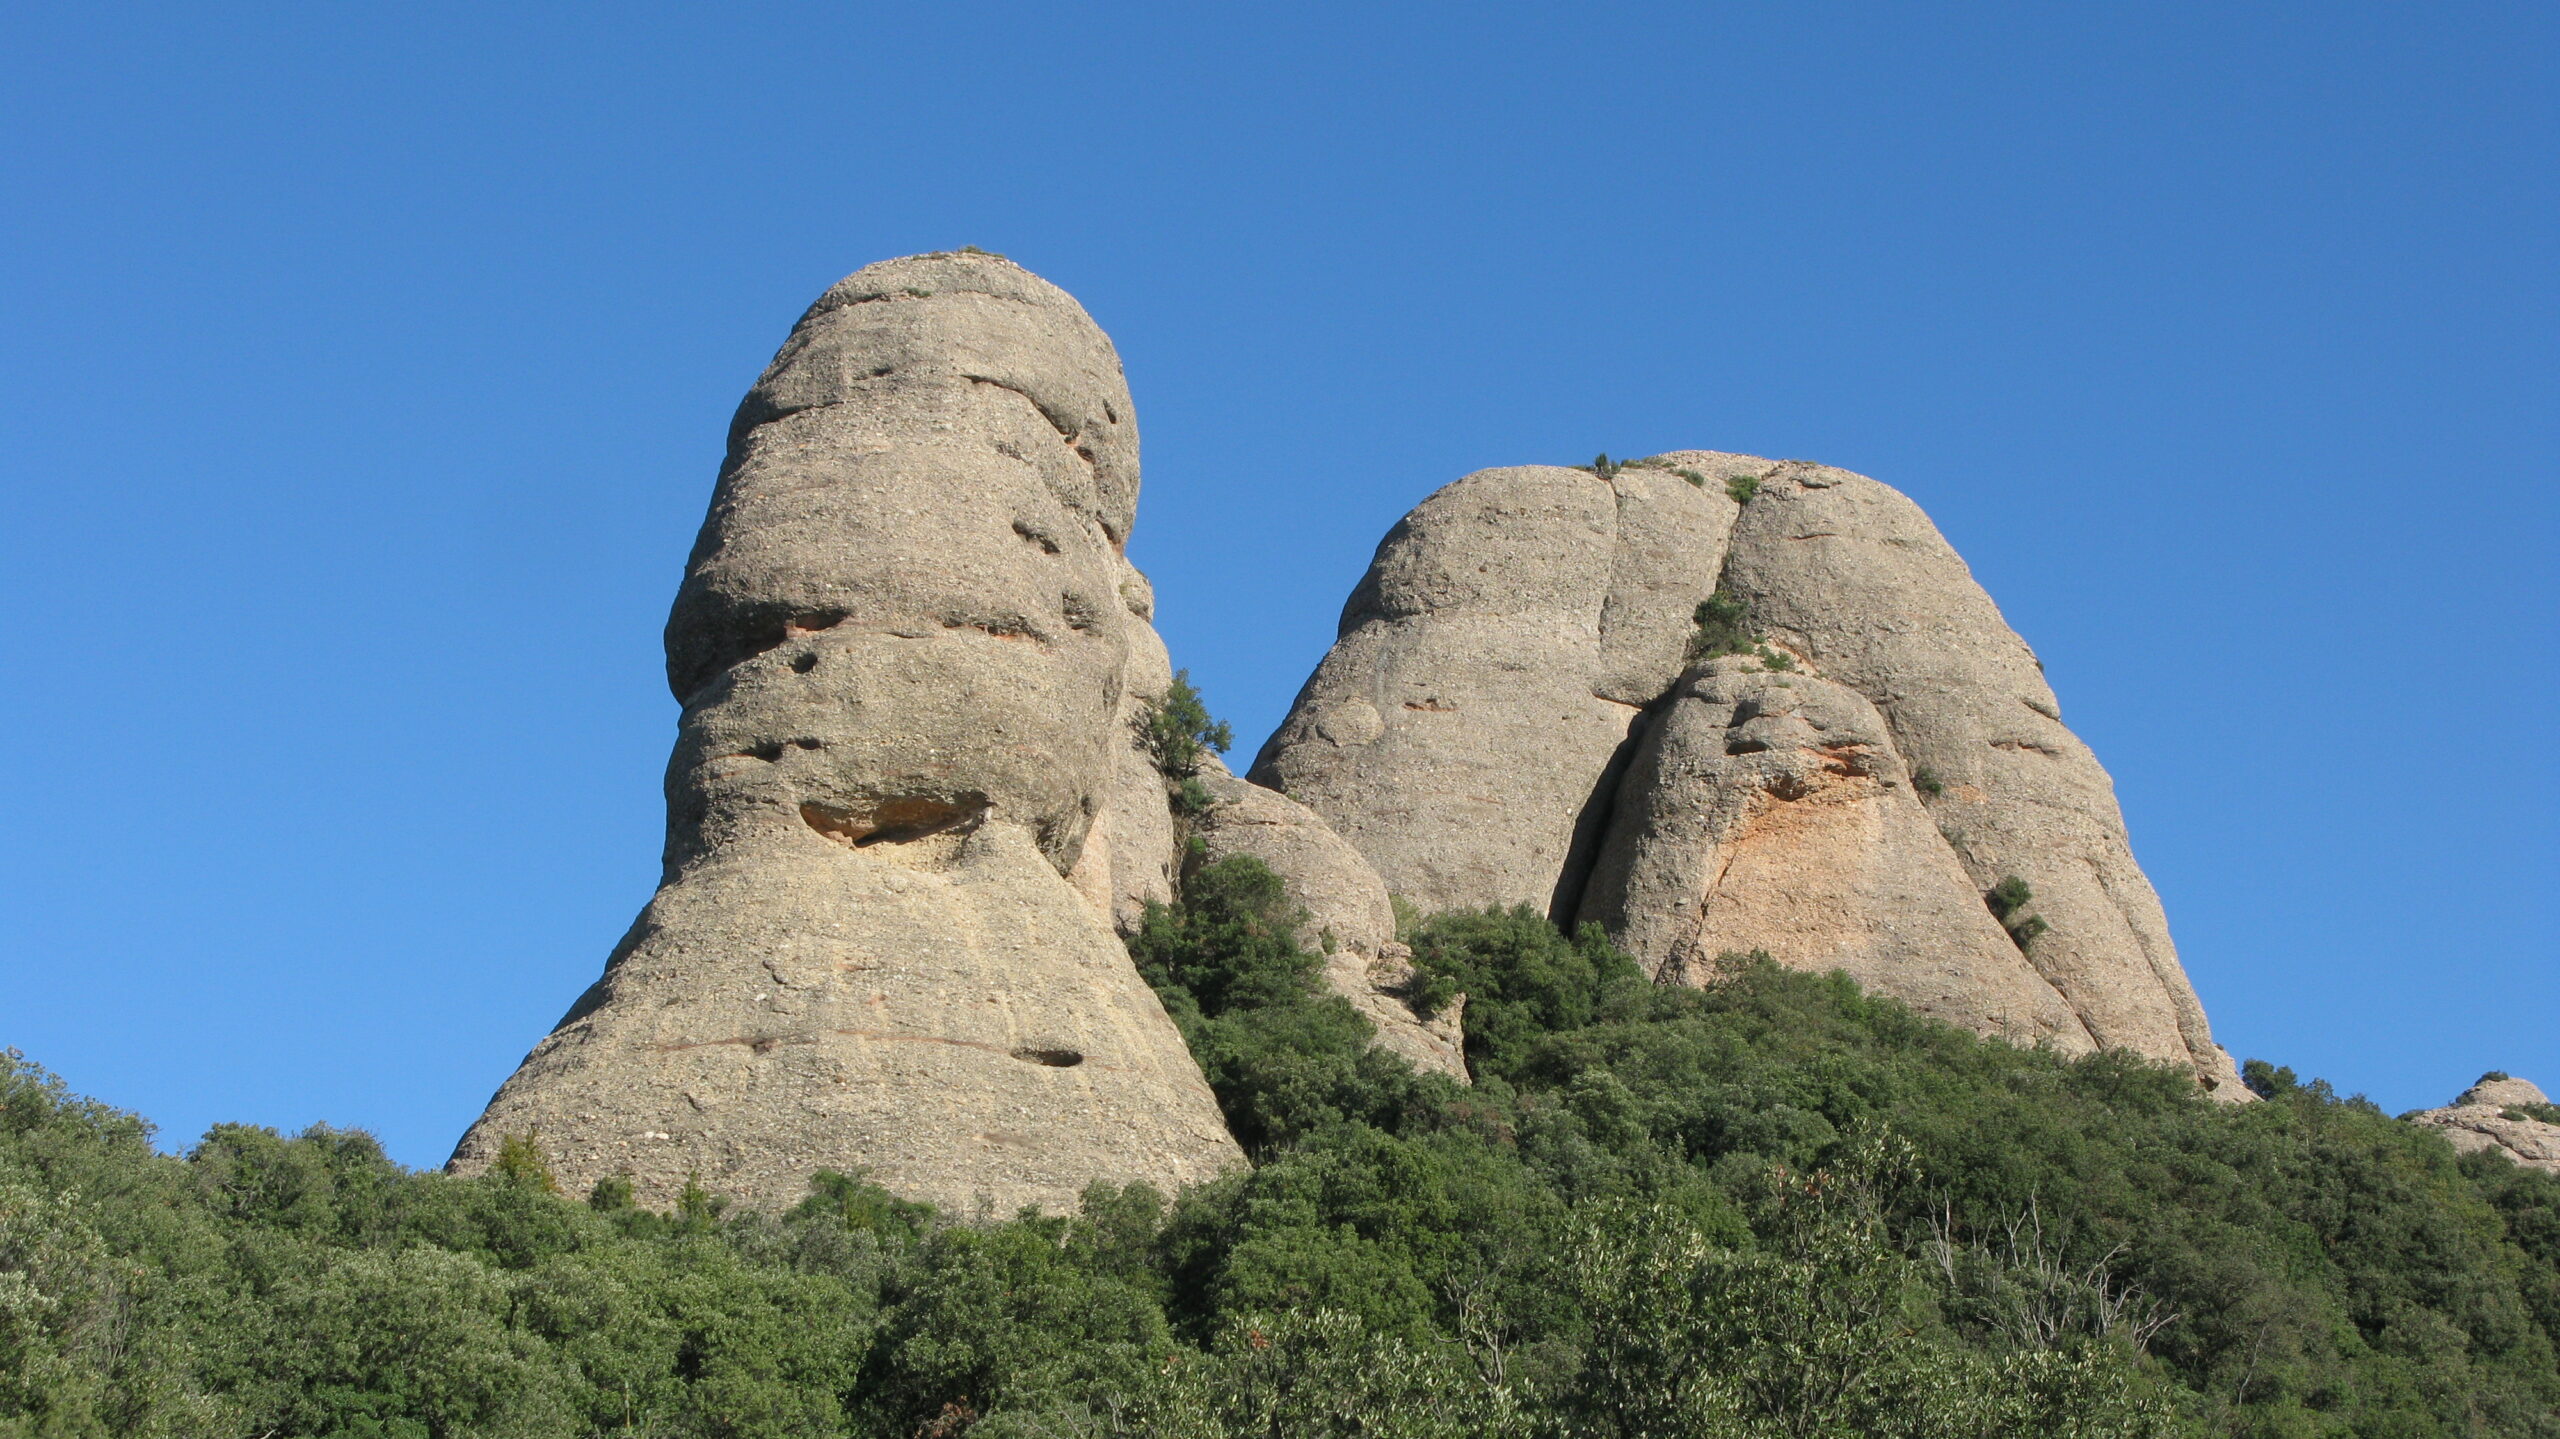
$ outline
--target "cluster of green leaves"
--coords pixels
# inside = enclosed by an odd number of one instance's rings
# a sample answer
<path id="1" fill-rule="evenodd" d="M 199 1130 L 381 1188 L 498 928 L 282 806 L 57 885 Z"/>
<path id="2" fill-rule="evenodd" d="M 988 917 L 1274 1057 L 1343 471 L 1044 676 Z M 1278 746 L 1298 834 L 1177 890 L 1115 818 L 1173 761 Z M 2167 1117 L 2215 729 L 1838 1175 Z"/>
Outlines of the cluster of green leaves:
<path id="1" fill-rule="evenodd" d="M 1131 950 L 1187 1037 L 1255 1164 L 1176 1197 L 1097 1185 L 1078 1214 L 966 1224 L 830 1173 L 788 1214 L 731 1211 L 697 1188 L 664 1215 L 633 1206 L 627 1183 L 563 1198 L 529 1140 L 476 1180 L 401 1171 L 361 1133 L 219 1127 L 183 1157 L 156 1155 L 139 1120 L 79 1099 L 15 1056 L 0 1078 L 0 1435 L 657 1436 L 1537 1436 L 2092 1436 L 2560 1436 L 2560 1183 L 2489 1156 L 2458 1157 L 2437 1136 L 2253 1062 L 2265 1103 L 2214 1106 L 2184 1073 L 2114 1054 L 2072 1058 L 1976 1039 L 1827 978 L 1736 960 L 1708 991 L 1657 987 L 1592 929 L 1569 937 L 1528 911 L 1437 916 L 1410 930 L 1419 965 L 1466 996 L 1472 1088 L 1391 1061 L 1292 938 L 1298 916 L 1268 870 L 1233 859 L 1190 874 L 1179 906 L 1152 911 Z"/>
<path id="2" fill-rule="evenodd" d="M 1750 600 L 1720 586 L 1697 606 L 1693 615 L 1696 630 L 1691 639 L 1689 655 L 1693 662 L 1730 654 L 1749 653 L 1762 645 L 1762 638 L 1753 626 Z"/>
<path id="3" fill-rule="evenodd" d="M 2013 875 L 2005 877 L 1985 894 L 1986 905 L 2019 947 L 2024 950 L 2050 927 L 2042 917 L 2025 912 L 2033 900 L 2032 888 L 2021 878 Z"/>
<path id="4" fill-rule="evenodd" d="M 1688 656 L 1692 663 L 1727 655 L 1748 655 L 1757 658 L 1767 670 L 1784 673 L 1795 669 L 1795 659 L 1789 652 L 1772 647 L 1754 626 L 1750 601 L 1719 584 L 1718 588 L 1697 606 L 1692 616 L 1696 627 L 1690 638 Z"/>
<path id="5" fill-rule="evenodd" d="M 1201 695 L 1189 681 L 1187 670 L 1180 670 L 1162 696 L 1148 703 L 1133 722 L 1140 743 L 1166 780 L 1175 811 L 1188 815 L 1205 810 L 1212 801 L 1206 788 L 1197 778 L 1201 764 L 1213 753 L 1224 754 L 1234 743 L 1230 725 L 1211 716 Z"/>

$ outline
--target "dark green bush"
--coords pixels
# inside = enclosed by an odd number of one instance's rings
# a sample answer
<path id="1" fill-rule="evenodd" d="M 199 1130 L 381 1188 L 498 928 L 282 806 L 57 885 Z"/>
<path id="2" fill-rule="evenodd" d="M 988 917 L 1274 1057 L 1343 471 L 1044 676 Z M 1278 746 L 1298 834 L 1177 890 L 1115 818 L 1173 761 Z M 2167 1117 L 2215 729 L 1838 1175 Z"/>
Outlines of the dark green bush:
<path id="1" fill-rule="evenodd" d="M 2049 929 L 2044 918 L 2023 912 L 2033 899 L 2032 891 L 2024 880 L 2014 875 L 2006 877 L 1985 894 L 1986 905 L 2022 950 Z"/>
<path id="2" fill-rule="evenodd" d="M 1749 600 L 1720 585 L 1709 598 L 1700 602 L 1692 616 L 1697 629 L 1690 640 L 1689 657 L 1693 662 L 1729 654 L 1747 653 L 1762 642 L 1753 626 Z"/>
<path id="3" fill-rule="evenodd" d="M 361 1133 L 218 1127 L 182 1158 L 154 1153 L 143 1123 L 77 1097 L 13 1055 L 0 1074 L 0 1435 L 717 1436 L 1711 1436 L 2534 1436 L 2560 1435 L 2560 1182 L 2487 1155 L 2457 1157 L 2439 1137 L 2253 1060 L 2257 1105 L 2211 1104 L 2186 1072 L 2113 1052 L 2074 1058 L 1974 1038 L 1828 977 L 1731 957 L 1710 990 L 1657 987 L 1592 929 L 1568 938 L 1531 912 L 1438 915 L 1408 931 L 1425 973 L 1469 994 L 1471 1089 L 1388 1060 L 1293 938 L 1299 915 L 1268 870 L 1235 860 L 1201 867 L 1131 943 L 1257 1162 L 1180 1196 L 1096 1185 L 1077 1214 L 962 1225 L 848 1175 L 823 1174 L 787 1214 L 729 1210 L 697 1186 L 671 1214 L 641 1210 L 610 1180 L 578 1203 L 541 1185 L 538 1139 L 514 1172 L 467 1180 L 401 1170 Z"/>
<path id="4" fill-rule="evenodd" d="M 1212 752 L 1223 753 L 1233 745 L 1232 728 L 1211 716 L 1200 693 L 1189 683 L 1187 670 L 1177 671 L 1165 694 L 1151 703 L 1134 721 L 1140 742 L 1165 778 L 1174 783 L 1194 778 L 1202 761 Z"/>

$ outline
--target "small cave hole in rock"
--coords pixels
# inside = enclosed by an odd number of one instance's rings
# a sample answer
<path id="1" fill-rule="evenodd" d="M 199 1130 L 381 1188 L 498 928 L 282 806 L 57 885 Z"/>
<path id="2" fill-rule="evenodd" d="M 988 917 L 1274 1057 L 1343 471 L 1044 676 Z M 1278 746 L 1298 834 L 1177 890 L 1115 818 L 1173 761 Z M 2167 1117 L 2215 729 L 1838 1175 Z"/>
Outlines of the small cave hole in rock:
<path id="1" fill-rule="evenodd" d="M 983 797 L 970 796 L 958 801 L 924 797 L 892 799 L 862 811 L 814 802 L 805 803 L 799 808 L 805 823 L 820 834 L 859 848 L 882 844 L 901 844 L 972 827 L 989 807 Z"/>
<path id="2" fill-rule="evenodd" d="M 795 656 L 790 663 L 791 669 L 797 673 L 805 674 L 814 670 L 820 661 L 817 653 L 809 652 Z"/>
<path id="3" fill-rule="evenodd" d="M 822 741 L 812 738 L 803 737 L 791 741 L 794 747 L 804 750 L 817 750 L 823 747 Z"/>
<path id="4" fill-rule="evenodd" d="M 1026 1047 L 1011 1050 L 1011 1057 L 1029 1063 L 1052 1067 L 1071 1067 L 1079 1065 L 1085 1060 L 1081 1052 L 1065 1049 Z"/>

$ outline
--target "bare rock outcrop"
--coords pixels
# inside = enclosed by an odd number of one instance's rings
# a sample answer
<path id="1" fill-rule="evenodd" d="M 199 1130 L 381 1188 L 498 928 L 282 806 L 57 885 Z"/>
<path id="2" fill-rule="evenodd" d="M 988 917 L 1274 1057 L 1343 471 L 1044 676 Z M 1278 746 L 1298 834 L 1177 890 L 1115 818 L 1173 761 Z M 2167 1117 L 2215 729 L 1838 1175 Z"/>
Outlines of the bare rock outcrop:
<path id="1" fill-rule="evenodd" d="M 1251 779 L 1309 805 L 1366 856 L 1391 890 L 1426 910 L 1518 904 L 1569 909 L 1574 876 L 1596 842 L 1611 766 L 1637 716 L 1677 678 L 1694 608 L 1713 589 L 1735 506 L 1720 488 L 1694 484 L 1665 469 L 1625 468 L 1610 476 L 1557 466 L 1478 471 L 1429 496 L 1391 530 L 1346 606 L 1337 640 L 1251 768 Z"/>
<path id="2" fill-rule="evenodd" d="M 1622 781 L 1608 836 L 1581 904 L 1580 919 L 1599 922 L 1663 981 L 1706 981 L 1726 954 L 1762 951 L 1791 969 L 1846 971 L 1871 991 L 1901 999 L 1922 1013 L 2019 1042 L 2083 1053 L 2095 1047 L 2082 1024 L 1997 921 L 1920 806 L 1887 728 L 1871 703 L 1842 685 L 1807 673 L 1769 671 L 1758 659 L 1727 655 L 1691 670 L 1652 722 Z"/>
<path id="3" fill-rule="evenodd" d="M 1427 1020 L 1415 1013 L 1402 997 L 1416 976 L 1409 948 L 1397 940 L 1395 915 L 1387 889 L 1367 861 L 1313 811 L 1283 795 L 1230 774 L 1214 760 L 1203 766 L 1202 783 L 1213 802 L 1190 822 L 1202 845 L 1201 862 L 1211 863 L 1242 854 L 1269 867 L 1306 916 L 1297 938 L 1304 947 L 1324 956 L 1326 985 L 1349 1001 L 1376 1028 L 1377 1045 L 1409 1061 L 1418 1071 L 1444 1073 L 1463 1084 L 1469 1081 L 1463 1054 L 1463 996 Z"/>
<path id="4" fill-rule="evenodd" d="M 627 1173 L 645 1202 L 667 1203 L 689 1179 L 756 1205 L 794 1202 L 815 1168 L 860 1169 L 899 1194 L 957 1208 L 1067 1207 L 1097 1178 L 1179 1187 L 1240 1161 L 1199 1071 L 1098 907 L 1069 882 L 1116 787 L 1132 670 L 1149 662 L 1121 544 L 1135 513 L 1137 434 L 1116 354 L 1071 297 L 1005 260 L 966 252 L 883 262 L 848 277 L 809 309 L 739 410 L 719 484 L 666 631 L 670 681 L 685 710 L 667 779 L 669 822 L 663 884 L 596 984 L 499 1092 L 451 1161 L 461 1173 L 485 1167 L 506 1135 L 531 1133 L 565 1185 Z"/>
<path id="5" fill-rule="evenodd" d="M 1532 903 L 1563 923 L 1596 918 L 1674 977 L 1727 946 L 1850 968 L 1871 985 L 1978 1028 L 2075 1049 L 2094 1042 L 2188 1065 L 2218 1097 L 2247 1098 L 2180 967 L 2157 899 L 2132 857 L 2110 780 L 2060 717 L 2036 660 L 1915 504 L 1876 481 L 1825 466 L 1684 450 L 1614 468 L 1484 470 L 1431 495 L 1391 531 L 1346 608 L 1340 635 L 1251 773 L 1314 809 L 1376 866 L 1389 887 L 1427 909 Z M 1692 617 L 1710 594 L 1747 608 L 1759 638 L 1807 666 L 1791 714 L 1809 743 L 1724 755 L 1745 700 L 1736 671 L 1712 669 L 1665 703 L 1687 666 Z M 2023 957 L 1981 900 L 2013 877 L 2033 891 Z M 1857 773 L 1837 774 L 1815 739 L 1831 722 L 1859 735 Z M 1753 809 L 1801 782 L 1820 804 Z"/>
<path id="6" fill-rule="evenodd" d="M 1124 690 L 1110 733 L 1110 775 L 1102 807 L 1071 879 L 1122 936 L 1136 932 L 1148 904 L 1172 904 L 1181 848 L 1163 776 L 1139 739 L 1139 728 L 1154 705 L 1163 700 L 1175 675 L 1164 643 L 1152 626 L 1153 590 L 1143 576 L 1123 558 L 1119 594 L 1128 613 L 1129 655 Z"/>
<path id="7" fill-rule="evenodd" d="M 1932 817 L 1982 891 L 2014 876 L 2026 882 L 2044 927 L 2027 951 L 2100 1045 L 2190 1062 L 2215 1085 L 2240 1093 L 2175 953 L 2160 903 L 2132 855 L 2111 782 L 2089 749 L 2059 721 L 2059 705 L 2037 660 L 1916 504 L 1875 480 L 1828 467 L 1788 462 L 1766 473 L 1734 526 L 1724 580 L 1767 634 L 1878 704 L 1914 774 L 1925 773 Z"/>
<path id="8" fill-rule="evenodd" d="M 2438 1130 L 2459 1152 L 2492 1152 L 2531 1168 L 2560 1175 L 2560 1110 L 2555 1110 L 2546 1094 L 2529 1081 L 2492 1073 L 2463 1093 L 2451 1106 L 2409 1114 L 2409 1121 Z"/>

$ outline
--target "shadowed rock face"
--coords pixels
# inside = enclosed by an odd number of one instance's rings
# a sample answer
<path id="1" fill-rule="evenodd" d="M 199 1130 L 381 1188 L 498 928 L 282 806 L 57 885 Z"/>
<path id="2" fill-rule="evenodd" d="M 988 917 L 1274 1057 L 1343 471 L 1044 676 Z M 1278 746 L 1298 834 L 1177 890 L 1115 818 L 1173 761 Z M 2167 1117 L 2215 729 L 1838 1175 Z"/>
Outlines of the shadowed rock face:
<path id="1" fill-rule="evenodd" d="M 627 1172 L 644 1201 L 669 1202 L 689 1178 L 755 1205 L 795 1202 L 815 1168 L 864 1169 L 894 1192 L 955 1208 L 1067 1207 L 1096 1178 L 1179 1187 L 1239 1160 L 1184 1044 L 1095 905 L 1068 880 L 1117 785 L 1132 670 L 1162 667 L 1132 596 L 1144 587 L 1118 553 L 1137 500 L 1136 433 L 1116 354 L 1072 298 L 1006 261 L 964 253 L 885 262 L 848 277 L 810 309 L 741 407 L 717 490 L 666 632 L 670 681 L 685 709 L 667 780 L 669 824 L 663 885 L 593 988 L 507 1083 L 455 1152 L 454 1170 L 483 1168 L 507 1134 L 532 1133 L 567 1186 Z"/>
<path id="2" fill-rule="evenodd" d="M 1149 904 L 1170 904 L 1175 900 L 1174 879 L 1181 848 L 1162 775 L 1140 741 L 1139 728 L 1154 704 L 1161 701 L 1172 683 L 1173 669 L 1165 645 L 1152 626 L 1153 590 L 1141 574 L 1124 560 L 1119 594 L 1128 613 L 1129 655 L 1127 680 L 1110 736 L 1110 779 L 1105 801 L 1070 879 L 1121 936 L 1135 933 Z"/>
<path id="3" fill-rule="evenodd" d="M 1695 977 L 1722 951 L 1762 948 L 1794 966 L 1848 969 L 1872 987 L 1981 1030 L 2073 1048 L 2114 1046 L 2188 1064 L 2221 1097 L 2245 1097 L 2179 965 L 2157 900 L 2132 858 L 2109 779 L 2067 728 L 2034 657 L 1914 504 L 1885 486 L 1843 470 L 1684 450 L 1601 475 L 1543 467 L 1479 472 L 1432 495 L 1389 534 L 1346 610 L 1341 636 L 1257 761 L 1253 776 L 1308 804 L 1373 862 L 1392 889 L 1426 908 L 1532 903 L 1562 922 L 1597 919 L 1668 978 Z M 1750 602 L 1758 631 L 1798 664 L 1792 692 L 1747 674 L 1752 661 L 1712 664 L 1680 688 L 1693 609 L 1719 586 Z M 2044 930 L 2019 952 L 1980 897 L 2013 875 L 2030 885 Z"/>

